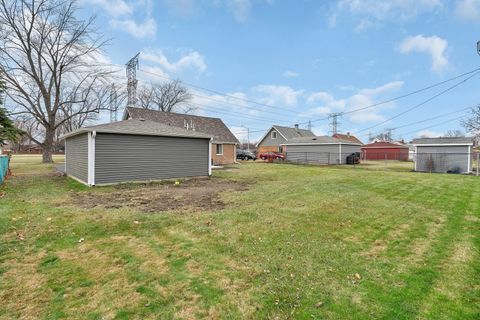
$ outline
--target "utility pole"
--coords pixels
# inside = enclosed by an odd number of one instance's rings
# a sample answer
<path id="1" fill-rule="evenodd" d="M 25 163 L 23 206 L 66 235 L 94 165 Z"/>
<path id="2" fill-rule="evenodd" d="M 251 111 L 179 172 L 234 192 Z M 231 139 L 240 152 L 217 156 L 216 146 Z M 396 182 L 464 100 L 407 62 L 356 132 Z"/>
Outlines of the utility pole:
<path id="1" fill-rule="evenodd" d="M 340 123 L 338 121 L 338 117 L 341 116 L 341 113 L 332 113 L 328 116 L 330 120 L 331 120 L 330 125 L 332 128 L 332 133 L 334 136 L 337 132 L 337 129 Z"/>
<path id="2" fill-rule="evenodd" d="M 117 93 L 115 88 L 115 84 L 112 84 L 111 89 L 109 105 L 110 109 L 110 122 L 114 122 L 118 121 L 117 116 Z"/>
<path id="3" fill-rule="evenodd" d="M 311 131 L 312 127 L 311 120 L 309 120 L 308 123 L 308 130 Z"/>
<path id="4" fill-rule="evenodd" d="M 369 131 L 368 136 L 368 143 L 370 143 L 373 139 L 371 131 Z"/>
<path id="5" fill-rule="evenodd" d="M 127 102 L 127 106 L 134 106 L 136 103 L 136 91 L 138 80 L 137 82 L 136 75 L 136 71 L 138 68 L 139 63 L 138 62 L 139 54 L 141 53 L 137 53 L 135 56 L 126 63 L 127 88 L 128 98 Z"/>
<path id="6" fill-rule="evenodd" d="M 243 125 L 241 127 L 245 128 L 247 131 L 247 151 L 250 152 L 250 129 L 247 127 Z"/>

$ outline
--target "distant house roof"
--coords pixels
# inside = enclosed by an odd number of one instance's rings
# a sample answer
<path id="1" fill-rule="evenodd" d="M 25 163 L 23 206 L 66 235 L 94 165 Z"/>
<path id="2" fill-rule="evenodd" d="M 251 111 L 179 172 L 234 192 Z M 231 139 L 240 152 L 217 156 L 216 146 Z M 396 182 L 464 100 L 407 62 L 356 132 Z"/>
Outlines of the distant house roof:
<path id="1" fill-rule="evenodd" d="M 389 148 L 394 148 L 401 149 L 399 148 L 407 149 L 409 148 L 408 145 L 403 145 L 386 141 L 377 141 L 379 142 L 375 142 L 368 144 L 362 146 L 362 149 L 369 149 L 382 148 L 380 149 Z"/>
<path id="2" fill-rule="evenodd" d="M 332 137 L 340 139 L 346 141 L 350 141 L 355 143 L 364 144 L 358 138 L 348 133 L 346 134 L 335 133 Z"/>
<path id="3" fill-rule="evenodd" d="M 313 144 L 311 145 L 320 144 L 338 144 L 357 145 L 361 145 L 361 143 L 355 143 L 351 141 L 348 141 L 328 136 L 315 136 L 311 137 L 299 137 L 291 139 L 287 142 L 282 144 L 283 145 L 296 145 Z"/>
<path id="4" fill-rule="evenodd" d="M 437 138 L 424 138 L 414 139 L 412 142 L 413 145 L 473 145 L 474 143 L 474 138 L 470 137 L 439 137 Z"/>
<path id="5" fill-rule="evenodd" d="M 63 139 L 80 134 L 94 131 L 101 133 L 124 134 L 142 135 L 161 136 L 181 137 L 192 138 L 212 138 L 207 134 L 167 125 L 152 121 L 135 119 L 130 119 L 116 122 L 86 127 L 66 134 L 62 137 Z"/>
<path id="6" fill-rule="evenodd" d="M 216 118 L 199 116 L 193 115 L 168 112 L 132 107 L 127 107 L 124 113 L 123 120 L 126 120 L 130 118 L 137 119 L 143 119 L 153 121 L 174 127 L 184 128 L 188 125 L 190 131 L 202 132 L 213 137 L 213 143 L 239 144 L 238 140 L 223 122 L 220 118 Z"/>
<path id="7" fill-rule="evenodd" d="M 273 129 L 275 129 L 282 137 L 288 141 L 294 138 L 303 137 L 314 137 L 315 135 L 310 130 L 293 127 L 288 127 L 276 125 L 273 125 L 258 142 L 257 146 L 266 138 L 269 132 Z"/>

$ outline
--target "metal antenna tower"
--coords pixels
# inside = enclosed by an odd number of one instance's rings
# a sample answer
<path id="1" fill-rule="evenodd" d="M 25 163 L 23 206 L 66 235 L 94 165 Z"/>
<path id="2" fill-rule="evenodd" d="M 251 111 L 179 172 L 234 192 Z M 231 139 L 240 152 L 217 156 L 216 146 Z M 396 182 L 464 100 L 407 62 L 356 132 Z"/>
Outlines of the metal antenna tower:
<path id="1" fill-rule="evenodd" d="M 112 84 L 111 88 L 109 105 L 110 113 L 110 122 L 116 122 L 118 121 L 117 116 L 117 107 L 118 109 L 117 100 L 117 94 L 115 86 L 115 84 Z"/>
<path id="2" fill-rule="evenodd" d="M 141 53 L 137 53 L 135 56 L 126 63 L 127 88 L 128 97 L 127 106 L 130 106 L 135 105 L 136 101 L 136 90 L 137 86 L 136 71 L 137 70 L 139 65 L 138 61 L 139 55 Z"/>
<path id="3" fill-rule="evenodd" d="M 331 119 L 330 125 L 332 128 L 332 134 L 336 134 L 337 133 L 337 129 L 340 123 L 338 121 L 338 117 L 341 116 L 341 113 L 331 113 L 329 116 L 330 121 Z"/>

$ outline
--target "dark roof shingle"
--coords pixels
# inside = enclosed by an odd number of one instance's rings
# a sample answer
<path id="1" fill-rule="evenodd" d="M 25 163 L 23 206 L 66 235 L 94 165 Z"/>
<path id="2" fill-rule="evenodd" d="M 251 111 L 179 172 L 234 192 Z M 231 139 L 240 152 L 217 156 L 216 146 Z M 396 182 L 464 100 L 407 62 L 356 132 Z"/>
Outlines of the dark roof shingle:
<path id="1" fill-rule="evenodd" d="M 193 115 L 168 112 L 132 107 L 128 107 L 125 109 L 124 120 L 129 118 L 138 119 L 143 119 L 156 122 L 173 127 L 185 128 L 185 125 L 191 126 L 193 124 L 195 132 L 201 132 L 213 137 L 213 143 L 239 144 L 238 140 L 231 132 L 221 119 L 217 118 L 199 116 Z M 193 131 L 189 129 L 188 131 Z"/>
<path id="2" fill-rule="evenodd" d="M 363 144 L 358 138 L 350 134 L 343 134 L 337 133 L 332 136 L 335 138 L 337 138 L 346 141 L 348 141 L 356 143 Z"/>
<path id="3" fill-rule="evenodd" d="M 460 145 L 473 144 L 474 140 L 472 137 L 440 137 L 436 138 L 423 138 L 413 139 L 412 144 L 420 145 L 421 144 L 458 144 Z"/>
<path id="4" fill-rule="evenodd" d="M 313 137 L 315 136 L 310 130 L 298 128 L 298 129 L 290 127 L 279 126 L 277 125 L 273 125 L 274 130 L 275 129 L 283 136 L 288 140 L 299 137 Z"/>
<path id="5" fill-rule="evenodd" d="M 66 134 L 61 138 L 66 138 L 83 133 L 95 131 L 101 133 L 125 134 L 144 135 L 163 136 L 180 137 L 203 138 L 211 138 L 211 136 L 207 134 L 166 125 L 153 121 L 133 119 L 114 122 L 86 127 Z"/>

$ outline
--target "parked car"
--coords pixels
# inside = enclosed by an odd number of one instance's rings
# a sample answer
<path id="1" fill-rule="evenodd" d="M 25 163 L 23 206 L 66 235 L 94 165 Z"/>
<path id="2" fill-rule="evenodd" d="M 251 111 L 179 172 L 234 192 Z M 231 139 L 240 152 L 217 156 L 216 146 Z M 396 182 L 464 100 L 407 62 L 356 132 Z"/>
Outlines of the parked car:
<path id="1" fill-rule="evenodd" d="M 347 155 L 346 162 L 348 164 L 359 164 L 360 162 L 360 158 L 361 154 L 358 152 L 354 152 L 356 153 L 353 153 L 348 156 Z"/>
<path id="2" fill-rule="evenodd" d="M 254 160 L 254 162 L 257 158 L 254 153 L 253 153 L 249 151 L 241 150 L 237 150 L 236 155 L 236 159 L 239 160 L 244 160 L 248 161 L 249 160 Z"/>
<path id="3" fill-rule="evenodd" d="M 260 159 L 265 160 L 285 160 L 285 154 L 281 153 L 269 152 L 265 152 L 267 153 L 261 153 L 259 156 Z"/>

